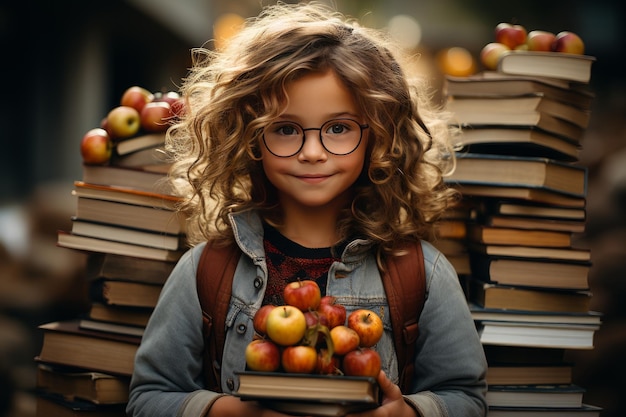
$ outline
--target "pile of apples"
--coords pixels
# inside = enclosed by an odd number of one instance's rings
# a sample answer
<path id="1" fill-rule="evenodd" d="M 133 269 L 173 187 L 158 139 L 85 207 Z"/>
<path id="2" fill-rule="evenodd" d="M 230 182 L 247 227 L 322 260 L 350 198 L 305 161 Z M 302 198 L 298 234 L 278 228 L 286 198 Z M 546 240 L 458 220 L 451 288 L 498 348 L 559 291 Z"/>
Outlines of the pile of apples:
<path id="1" fill-rule="evenodd" d="M 484 46 L 480 54 L 480 59 L 485 68 L 491 70 L 496 70 L 500 56 L 504 53 L 511 51 L 524 51 L 547 52 L 578 54 L 584 54 L 585 46 L 580 36 L 573 32 L 569 31 L 563 31 L 556 34 L 548 31 L 538 30 L 527 32 L 525 26 L 503 22 L 497 25 L 494 31 L 495 37 L 495 41 Z"/>
<path id="2" fill-rule="evenodd" d="M 265 305 L 259 309 L 253 318 L 255 337 L 246 347 L 245 356 L 248 371 L 277 372 L 309 374 L 359 376 L 376 377 L 381 370 L 381 357 L 372 347 L 379 341 L 383 334 L 383 324 L 381 318 L 369 309 L 358 309 L 347 315 L 345 306 L 337 303 L 335 297 L 328 295 L 322 297 L 319 286 L 312 280 L 299 280 L 286 285 L 283 292 L 285 306 Z"/>
<path id="3" fill-rule="evenodd" d="M 83 163 L 99 165 L 109 163 L 114 147 L 117 142 L 137 136 L 144 133 L 153 133 L 164 132 L 170 126 L 173 119 L 182 115 L 184 110 L 183 101 L 178 93 L 174 91 L 160 92 L 153 93 L 145 88 L 138 86 L 132 86 L 125 90 L 121 98 L 119 105 L 110 110 L 107 116 L 103 118 L 98 128 L 91 129 L 82 137 L 80 148 Z"/>

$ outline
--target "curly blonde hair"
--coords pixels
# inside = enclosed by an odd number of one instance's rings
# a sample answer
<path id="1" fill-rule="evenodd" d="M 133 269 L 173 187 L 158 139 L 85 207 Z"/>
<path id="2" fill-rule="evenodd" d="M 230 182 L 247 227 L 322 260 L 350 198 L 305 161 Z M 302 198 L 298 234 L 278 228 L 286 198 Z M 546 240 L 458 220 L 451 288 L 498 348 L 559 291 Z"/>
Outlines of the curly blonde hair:
<path id="1" fill-rule="evenodd" d="M 305 74 L 332 70 L 349 88 L 364 119 L 370 126 L 369 144 L 364 171 L 354 186 L 354 199 L 341 218 L 337 228 L 342 237 L 359 236 L 372 240 L 380 253 L 393 251 L 399 242 L 431 238 L 434 223 L 457 196 L 443 181 L 443 177 L 454 165 L 447 114 L 431 105 L 425 84 L 418 78 L 412 78 L 401 64 L 400 55 L 384 32 L 364 27 L 324 5 L 300 3 L 296 5 L 279 4 L 265 8 L 258 17 L 248 20 L 241 31 L 220 51 L 202 48 L 193 51 L 193 64 L 181 87 L 186 109 L 184 117 L 167 132 L 168 151 L 176 157 L 171 172 L 172 183 L 185 200 L 180 208 L 189 216 L 188 241 L 193 245 L 205 240 L 233 240 L 228 214 L 256 209 L 267 219 L 280 222 L 278 205 L 275 190 L 263 173 L 260 158 L 260 134 L 265 126 L 280 115 L 286 104 L 285 85 Z"/>

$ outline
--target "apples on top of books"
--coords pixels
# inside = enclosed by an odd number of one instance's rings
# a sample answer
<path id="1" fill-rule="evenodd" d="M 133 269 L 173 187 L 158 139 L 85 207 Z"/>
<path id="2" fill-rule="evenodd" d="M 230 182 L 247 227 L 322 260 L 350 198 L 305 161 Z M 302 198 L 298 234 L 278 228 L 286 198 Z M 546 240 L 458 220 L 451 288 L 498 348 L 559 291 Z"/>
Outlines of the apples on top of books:
<path id="1" fill-rule="evenodd" d="M 559 53 L 584 54 L 585 46 L 580 36 L 573 32 L 569 31 L 562 31 L 555 35 L 554 33 L 542 30 L 535 30 L 528 32 L 524 26 L 517 24 L 504 22 L 497 24 L 494 30 L 494 41 L 487 44 L 483 47 L 480 53 L 480 60 L 486 69 L 491 70 L 497 70 L 498 62 L 502 54 L 510 52 L 521 52 L 525 51 Z"/>
<path id="2" fill-rule="evenodd" d="M 298 280 L 286 285 L 283 291 L 284 305 L 265 305 L 258 310 L 253 318 L 253 324 L 256 334 L 254 340 L 248 344 L 245 353 L 247 368 L 253 371 L 335 375 L 364 376 L 376 377 L 381 369 L 381 357 L 372 347 L 381 339 L 383 332 L 383 324 L 381 318 L 373 311 L 366 309 L 358 309 L 347 315 L 345 306 L 339 304 L 333 296 L 322 296 L 319 286 L 312 280 Z"/>
<path id="3" fill-rule="evenodd" d="M 112 109 L 108 113 L 102 120 L 99 127 L 88 131 L 81 139 L 80 148 L 83 163 L 99 165 L 108 163 L 112 155 L 112 151 L 118 142 L 147 133 L 156 133 L 165 132 L 175 118 L 181 116 L 185 110 L 183 100 L 177 92 L 171 91 L 154 93 L 140 86 L 131 86 L 124 91 L 120 100 L 120 104 Z"/>

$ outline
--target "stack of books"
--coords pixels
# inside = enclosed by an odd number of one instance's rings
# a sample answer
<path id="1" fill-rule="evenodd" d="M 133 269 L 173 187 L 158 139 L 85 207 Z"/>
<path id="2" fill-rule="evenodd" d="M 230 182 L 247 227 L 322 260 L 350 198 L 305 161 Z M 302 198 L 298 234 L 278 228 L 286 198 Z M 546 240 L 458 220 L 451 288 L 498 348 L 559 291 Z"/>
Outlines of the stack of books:
<path id="1" fill-rule="evenodd" d="M 583 403 L 584 389 L 572 381 L 573 364 L 566 360 L 569 349 L 592 349 L 595 333 L 601 325 L 601 314 L 590 310 L 591 294 L 589 287 L 590 249 L 577 246 L 577 234 L 584 232 L 586 216 L 587 169 L 579 164 L 579 154 L 583 137 L 590 120 L 593 94 L 589 87 L 592 57 L 553 53 L 520 53 L 504 55 L 497 71 L 489 71 L 465 78 L 448 77 L 445 86 L 448 108 L 454 115 L 462 133 L 456 138 L 457 169 L 447 180 L 458 188 L 472 208 L 466 239 L 470 261 L 468 300 L 488 361 L 488 403 L 490 416 L 599 416 L 600 409 Z"/>
<path id="2" fill-rule="evenodd" d="M 42 346 L 38 356 L 37 395 L 37 416 L 124 416 L 129 393 L 128 389 L 135 355 L 145 327 L 167 277 L 186 248 L 185 219 L 175 209 L 180 200 L 167 185 L 166 177 L 169 165 L 162 152 L 164 136 L 160 134 L 134 137 L 115 144 L 115 154 L 109 165 L 83 165 L 83 179 L 75 182 L 73 193 L 76 203 L 71 230 L 58 232 L 57 245 L 85 253 L 86 260 L 85 276 L 90 290 L 91 308 L 79 316 L 42 325 Z"/>

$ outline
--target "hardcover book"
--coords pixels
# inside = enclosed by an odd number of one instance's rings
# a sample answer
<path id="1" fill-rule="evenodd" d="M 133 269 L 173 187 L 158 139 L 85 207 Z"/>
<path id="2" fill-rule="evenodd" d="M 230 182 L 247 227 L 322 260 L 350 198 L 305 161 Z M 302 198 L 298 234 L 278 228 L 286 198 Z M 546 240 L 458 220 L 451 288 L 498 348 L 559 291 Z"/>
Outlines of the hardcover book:
<path id="1" fill-rule="evenodd" d="M 591 76 L 591 68 L 596 59 L 591 56 L 574 54 L 551 52 L 514 51 L 503 54 L 500 59 L 498 65 L 498 71 L 507 74 L 547 77 L 562 79 L 582 83 L 589 83 Z"/>

